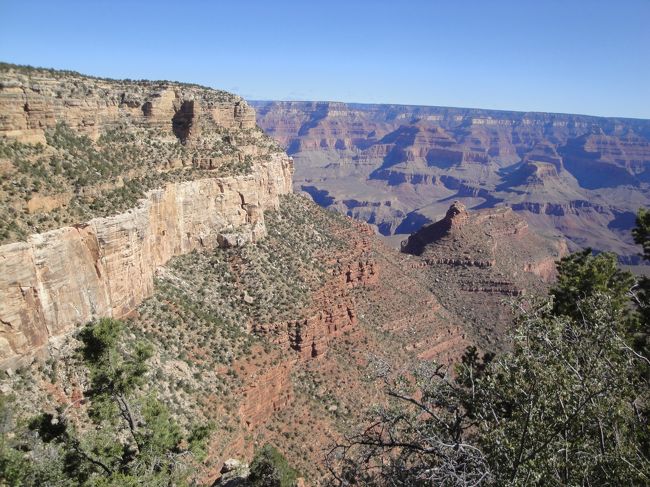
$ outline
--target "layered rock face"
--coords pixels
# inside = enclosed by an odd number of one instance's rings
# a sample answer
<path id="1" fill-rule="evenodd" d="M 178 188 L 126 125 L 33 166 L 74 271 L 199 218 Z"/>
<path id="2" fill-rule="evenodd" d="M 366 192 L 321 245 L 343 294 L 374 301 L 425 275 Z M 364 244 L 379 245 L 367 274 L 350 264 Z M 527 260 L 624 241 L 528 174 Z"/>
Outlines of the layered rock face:
<path id="1" fill-rule="evenodd" d="M 156 391 L 183 425 L 212 420 L 219 426 L 210 443 L 208 466 L 198 474 L 211 485 L 227 457 L 251 457 L 256 444 L 272 443 L 316 483 L 327 475 L 321 452 L 335 439 L 363 420 L 365 405 L 384 401 L 383 383 L 372 381 L 377 361 L 397 369 L 409 368 L 419 360 L 456 361 L 469 344 L 491 351 L 503 346 L 493 321 L 505 328 L 507 312 L 501 302 L 504 294 L 519 294 L 551 277 L 548 264 L 563 251 L 532 232 L 511 210 L 475 213 L 456 203 L 436 231 L 420 234 L 417 255 L 401 253 L 376 239 L 371 226 L 323 209 L 291 191 L 292 159 L 272 149 L 266 136 L 245 125 L 243 102 L 232 96 L 232 104 L 220 111 L 209 110 L 211 94 L 196 88 L 170 84 L 166 95 L 154 96 L 125 82 L 124 87 L 116 123 L 111 117 L 114 109 L 81 112 L 74 102 L 68 117 L 65 102 L 47 101 L 55 118 L 42 128 L 49 156 L 63 158 L 80 152 L 76 138 L 65 151 L 50 142 L 68 135 L 51 131 L 65 121 L 71 132 L 88 133 L 83 142 L 99 147 L 110 125 L 135 150 L 143 144 L 141 127 L 182 166 L 192 170 L 149 191 L 132 209 L 35 234 L 0 248 L 0 366 L 12 367 L 47 344 L 52 361 L 26 364 L 38 385 L 19 396 L 22 411 L 41 401 L 45 410 L 63 409 L 84 414 L 83 392 L 88 383 L 74 355 L 79 343 L 68 333 L 84 322 L 103 316 L 123 317 L 129 345 L 145 338 L 155 349 L 144 393 Z M 166 172 L 177 164 L 169 158 L 158 163 L 150 156 L 144 169 L 133 160 L 118 176 L 127 180 L 131 172 Z M 30 191 L 33 213 L 48 216 L 62 194 Z M 90 185 L 71 184 L 70 206 L 117 182 L 99 180 Z M 30 120 L 10 137 L 21 139 L 26 152 L 39 133 Z M 250 168 L 243 174 L 224 176 L 224 161 L 245 159 L 251 155 Z M 78 98 L 83 105 L 94 100 L 90 94 Z M 447 140 L 440 131 L 426 140 Z M 7 375 L 7 381 L 17 381 L 24 374 Z M 355 208 L 374 208 L 359 199 Z M 81 119 L 103 114 L 86 125 Z M 61 80 L 61 90 L 70 84 L 70 78 Z M 13 170 L 22 170 L 17 158 Z"/>
<path id="2" fill-rule="evenodd" d="M 433 359 L 442 363 L 458 359 L 468 345 L 476 343 L 460 319 L 440 305 L 429 269 L 417 258 L 388 247 L 376 238 L 368 225 L 325 210 L 300 195 L 281 195 L 279 208 L 263 215 L 267 236 L 253 245 L 203 250 L 175 257 L 156 270 L 153 296 L 143 301 L 124 322 L 130 344 L 145 338 L 156 351 L 151 363 L 150 385 L 185 424 L 211 420 L 219 426 L 210 443 L 208 468 L 200 474 L 210 486 L 227 458 L 252 458 L 255 442 L 276 444 L 294 465 L 316 482 L 327 475 L 321 452 L 352 423 L 359 424 L 365 411 L 360 405 L 376 403 L 384 398 L 382 384 L 372 381 L 375 359 L 396 368 L 409 367 L 421 359 Z M 39 379 L 38 386 L 20 395 L 22 410 L 29 411 L 29 405 L 42 402 L 47 409 L 62 408 L 83 412 L 85 405 L 80 403 L 85 383 L 74 358 L 79 342 L 68 336 L 50 342 L 51 361 L 28 364 L 29 372 Z M 84 283 L 75 293 L 89 295 Z M 48 370 L 56 364 L 56 375 Z M 106 275 L 106 266 L 99 268 Z"/>
<path id="3" fill-rule="evenodd" d="M 312 299 L 311 309 L 307 311 L 307 317 L 278 323 L 264 324 L 256 324 L 254 331 L 272 341 L 299 353 L 302 358 L 316 358 L 322 356 L 327 350 L 330 342 L 358 324 L 356 303 L 349 291 L 359 286 L 371 286 L 377 284 L 380 274 L 380 266 L 372 256 L 372 243 L 370 237 L 372 232 L 366 224 L 356 224 L 357 233 L 349 235 L 348 254 L 343 257 L 338 257 L 332 264 L 334 269 L 331 277 Z"/>
<path id="4" fill-rule="evenodd" d="M 222 127 L 241 129 L 254 128 L 256 124 L 255 112 L 243 99 L 227 92 L 179 83 L 163 82 L 109 80 L 89 77 L 66 71 L 42 70 L 29 71 L 7 68 L 0 77 L 0 136 L 6 136 L 22 142 L 45 142 L 44 130 L 64 121 L 74 130 L 96 138 L 108 127 L 126 123 L 140 124 L 160 128 L 184 141 L 192 137 L 196 139 L 200 134 L 200 119 L 207 116 Z"/>
<path id="5" fill-rule="evenodd" d="M 146 191 L 164 186 L 167 182 L 251 174 L 253 166 L 265 163 L 271 154 L 283 154 L 283 150 L 255 125 L 255 111 L 240 97 L 221 91 L 173 82 L 103 80 L 72 73 L 0 64 L 0 175 L 0 243 L 25 240 L 28 235 L 83 222 L 97 216 L 112 216 L 135 206 L 138 199 L 145 197 Z"/>
<path id="6" fill-rule="evenodd" d="M 265 236 L 264 210 L 278 208 L 280 195 L 291 192 L 292 160 L 283 153 L 269 152 L 261 139 L 253 137 L 248 144 L 239 146 L 240 153 L 256 154 L 248 174 L 234 177 L 220 177 L 219 170 L 200 174 L 211 177 L 161 184 L 160 188 L 149 191 L 135 207 L 125 212 L 30 236 L 24 241 L 0 246 L 0 368 L 14 367 L 20 360 L 44 347 L 50 338 L 65 334 L 79 325 L 103 316 L 123 317 L 152 293 L 154 272 L 172 257 L 197 249 L 239 245 Z M 47 129 L 63 122 L 73 130 L 94 137 L 119 124 L 127 135 L 140 124 L 153 125 L 181 142 L 200 146 L 219 136 L 220 128 L 234 134 L 255 126 L 254 111 L 241 99 L 227 93 L 193 86 L 165 83 L 155 85 L 71 77 L 60 71 L 48 74 L 38 71 L 34 77 L 11 71 L 2 75 L 0 94 L 0 138 L 21 143 L 44 142 Z M 205 162 L 199 158 L 194 164 L 200 166 Z"/>
<path id="7" fill-rule="evenodd" d="M 477 343 L 486 348 L 505 346 L 501 342 L 512 318 L 507 307 L 503 305 L 504 297 L 540 293 L 555 277 L 555 262 L 569 252 L 565 241 L 556 237 L 541 235 L 529 227 L 526 221 L 511 209 L 506 207 L 469 212 L 462 203 L 456 201 L 449 208 L 444 218 L 421 229 L 402 242 L 402 252 L 419 257 L 412 264 L 424 268 L 434 286 L 443 305 L 461 317 L 474 333 Z"/>
<path id="8" fill-rule="evenodd" d="M 539 231 L 561 231 L 572 248 L 587 247 L 618 252 L 622 262 L 635 263 L 639 260 L 630 236 L 637 208 L 650 205 L 650 121 L 569 115 L 435 107 L 304 102 L 254 102 L 261 127 L 287 148 L 296 161 L 295 189 L 306 191 L 320 204 L 373 224 L 384 235 L 409 234 L 443 216 L 451 200 L 460 200 L 470 208 L 493 207 L 500 203 L 510 206 Z"/>

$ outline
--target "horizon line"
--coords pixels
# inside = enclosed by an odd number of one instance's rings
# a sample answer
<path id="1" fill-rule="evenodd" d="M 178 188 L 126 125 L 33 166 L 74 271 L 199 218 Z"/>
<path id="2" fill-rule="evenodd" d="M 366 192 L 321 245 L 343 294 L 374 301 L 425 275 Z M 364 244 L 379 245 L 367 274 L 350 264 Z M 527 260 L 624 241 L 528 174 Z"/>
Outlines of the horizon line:
<path id="1" fill-rule="evenodd" d="M 527 114 L 539 114 L 586 117 L 605 119 L 616 119 L 646 122 L 650 122 L 650 115 L 648 118 L 613 115 L 615 116 L 555 111 L 529 110 L 496 108 L 462 107 L 462 106 L 380 102 L 382 103 L 357 102 L 336 100 L 278 99 L 268 98 L 248 97 L 230 90 L 202 84 L 196 82 L 164 79 L 134 78 L 122 78 L 83 73 L 74 69 L 58 68 L 21 64 L 0 60 L 0 67 L 4 65 L 13 67 L 47 71 L 55 71 L 108 81 L 137 82 L 166 82 L 184 84 L 225 92 L 238 96 L 248 102 L 284 102 L 307 103 L 339 103 L 351 105 L 366 105 L 389 106 L 435 108 L 465 110 L 490 111 Z"/>
<path id="2" fill-rule="evenodd" d="M 421 104 L 405 103 L 375 102 L 361 102 L 334 100 L 298 99 L 276 99 L 250 98 L 241 95 L 247 102 L 258 103 L 319 103 L 323 104 L 328 103 L 337 103 L 349 105 L 382 106 L 408 107 L 419 108 L 432 108 L 443 109 L 492 112 L 514 113 L 521 114 L 539 114 L 559 116 L 568 116 L 607 119 L 625 120 L 645 122 L 650 122 L 650 117 L 646 118 L 626 116 L 595 115 L 591 114 L 554 111 L 512 109 L 471 107 L 464 106 Z"/>

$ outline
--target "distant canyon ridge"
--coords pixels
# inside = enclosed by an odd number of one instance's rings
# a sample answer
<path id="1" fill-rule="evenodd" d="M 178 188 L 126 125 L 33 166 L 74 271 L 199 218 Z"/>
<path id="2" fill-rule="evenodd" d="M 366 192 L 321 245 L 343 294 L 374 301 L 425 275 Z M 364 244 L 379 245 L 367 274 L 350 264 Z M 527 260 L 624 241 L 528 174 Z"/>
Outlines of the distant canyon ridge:
<path id="1" fill-rule="evenodd" d="M 650 120 L 599 117 L 565 114 L 537 113 L 421 106 L 350 104 L 331 102 L 294 102 L 254 101 L 258 123 L 264 131 L 286 147 L 295 162 L 294 189 L 309 193 L 316 202 L 374 225 L 380 234 L 398 240 L 443 216 L 453 201 L 458 200 L 469 208 L 476 209 L 505 205 L 511 207 L 540 232 L 564 236 L 572 250 L 583 247 L 616 252 L 623 264 L 639 264 L 640 260 L 630 234 L 638 207 L 650 205 Z"/>

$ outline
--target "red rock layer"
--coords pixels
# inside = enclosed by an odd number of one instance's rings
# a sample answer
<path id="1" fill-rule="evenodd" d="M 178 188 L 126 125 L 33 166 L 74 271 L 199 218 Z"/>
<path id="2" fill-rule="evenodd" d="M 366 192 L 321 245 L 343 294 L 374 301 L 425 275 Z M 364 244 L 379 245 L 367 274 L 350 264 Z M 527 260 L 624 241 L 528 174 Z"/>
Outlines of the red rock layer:
<path id="1" fill-rule="evenodd" d="M 349 290 L 359 286 L 370 286 L 378 282 L 380 274 L 379 266 L 370 255 L 372 246 L 369 227 L 364 224 L 355 224 L 358 233 L 348 233 L 348 243 L 349 255 L 337 257 L 332 275 L 313 297 L 311 306 L 305 313 L 305 318 L 276 323 L 254 325 L 253 331 L 265 336 L 273 342 L 283 345 L 299 353 L 302 358 L 317 358 L 327 351 L 329 342 L 357 324 L 356 304 Z"/>

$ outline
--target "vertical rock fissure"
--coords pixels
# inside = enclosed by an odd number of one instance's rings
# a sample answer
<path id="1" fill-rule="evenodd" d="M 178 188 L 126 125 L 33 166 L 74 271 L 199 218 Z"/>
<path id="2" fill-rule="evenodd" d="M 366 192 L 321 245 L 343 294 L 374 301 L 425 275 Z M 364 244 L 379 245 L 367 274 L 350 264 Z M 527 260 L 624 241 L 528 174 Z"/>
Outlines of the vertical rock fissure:
<path id="1" fill-rule="evenodd" d="M 194 101 L 184 101 L 176 112 L 172 119 L 172 128 L 175 136 L 179 139 L 182 144 L 186 144 L 191 132 L 194 118 Z"/>

